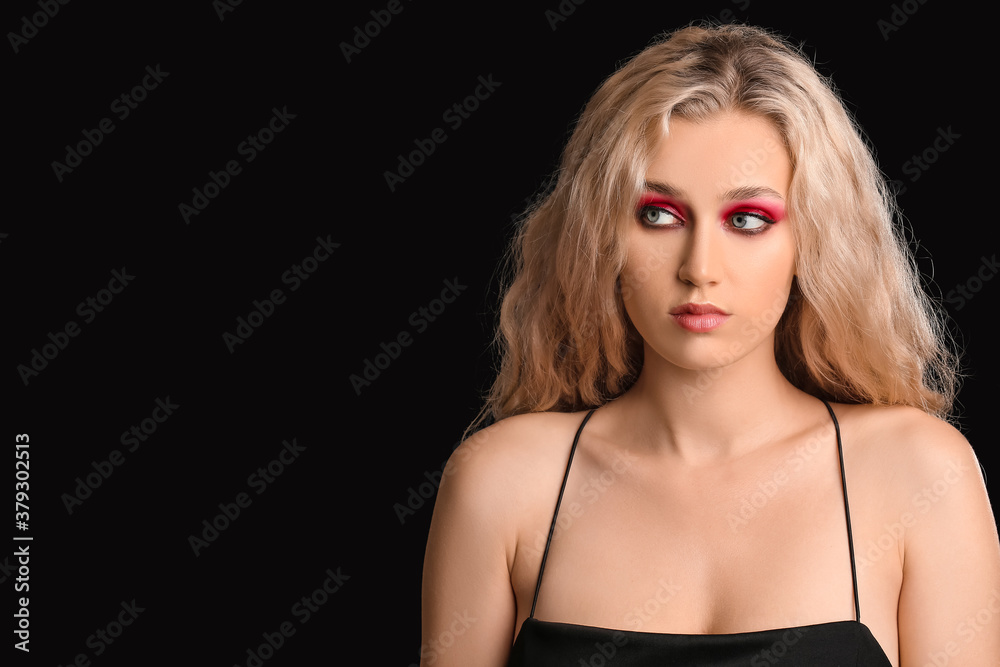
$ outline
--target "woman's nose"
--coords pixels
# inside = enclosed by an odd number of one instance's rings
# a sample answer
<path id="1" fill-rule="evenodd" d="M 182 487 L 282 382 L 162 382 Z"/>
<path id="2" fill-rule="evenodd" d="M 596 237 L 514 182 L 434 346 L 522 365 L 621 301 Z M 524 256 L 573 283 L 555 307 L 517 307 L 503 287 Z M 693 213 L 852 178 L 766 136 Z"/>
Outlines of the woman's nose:
<path id="1" fill-rule="evenodd" d="M 691 230 L 687 237 L 678 276 L 684 282 L 699 286 L 718 283 L 722 277 L 723 269 L 722 244 L 719 238 L 719 231 L 710 224 L 700 223 L 688 228 Z"/>

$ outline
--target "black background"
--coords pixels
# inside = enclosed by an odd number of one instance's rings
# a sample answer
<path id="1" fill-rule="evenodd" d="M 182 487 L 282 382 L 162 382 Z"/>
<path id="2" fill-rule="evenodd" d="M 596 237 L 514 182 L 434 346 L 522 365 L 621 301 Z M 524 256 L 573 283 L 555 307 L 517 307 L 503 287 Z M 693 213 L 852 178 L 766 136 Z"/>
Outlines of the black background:
<path id="1" fill-rule="evenodd" d="M 199 3 L 68 3 L 16 52 L 5 39 L 6 211 L 0 229 L 0 279 L 3 283 L 5 372 L 2 437 L 11 451 L 18 432 L 31 437 L 30 562 L 31 655 L 14 651 L 19 664 L 69 664 L 82 652 L 96 664 L 247 664 L 247 652 L 289 620 L 297 630 L 265 664 L 341 664 L 363 649 L 374 664 L 407 666 L 418 661 L 421 562 L 434 499 L 400 519 L 396 509 L 441 469 L 492 378 L 491 333 L 497 288 L 496 269 L 513 229 L 512 218 L 552 173 L 574 120 L 598 84 L 658 33 L 701 19 L 745 21 L 787 34 L 835 82 L 873 144 L 881 167 L 900 186 L 899 200 L 919 245 L 918 262 L 938 297 L 968 283 L 999 248 L 990 188 L 994 128 L 981 113 L 981 81 L 972 74 L 992 45 L 964 37 L 978 18 L 959 3 L 872 3 L 864 10 L 763 0 L 684 3 L 585 2 L 553 27 L 545 11 L 559 9 L 558 0 L 523 5 L 401 2 L 402 11 L 347 62 L 340 46 L 387 4 L 245 2 L 222 15 L 207 0 Z M 988 428 L 998 361 L 989 324 L 1000 281 L 983 283 L 971 301 L 946 303 L 969 373 L 960 397 L 961 425 L 991 478 L 1000 472 Z M 177 207 L 235 158 L 243 170 L 187 225 Z M 276 288 L 288 299 L 231 353 L 222 337 Z M 51 166 L 107 116 L 116 126 L 60 183 Z M 392 191 L 383 174 L 439 127 L 448 138 Z M 243 491 L 253 500 L 197 557 L 188 540 Z M 117 449 L 125 462 L 70 514 L 62 498 Z M 71 319 L 81 331 L 26 385 L 18 371 Z M 136 278 L 89 324 L 75 310 L 123 268 Z M 87 639 L 133 600 L 145 611 L 98 657 Z M 359 393 L 349 380 L 403 331 L 413 342 Z M 341 245 L 295 292 L 280 276 L 313 252 L 318 236 Z M 236 146 L 269 123 L 274 107 L 296 116 L 250 164 Z M 258 496 L 247 480 L 294 438 L 305 450 Z M 180 407 L 131 453 L 119 439 L 167 397 Z M 109 107 L 157 65 L 169 75 L 122 121 Z M 442 118 L 443 111 L 472 94 L 481 75 L 501 84 L 456 130 Z M 350 577 L 304 625 L 291 608 L 337 570 Z M 447 279 L 468 286 L 422 333 L 409 316 L 439 296 Z M 903 164 L 932 146 L 940 127 L 960 136 L 915 182 Z M 38 4 L 20 1 L 4 6 L 0 28 L 16 32 Z M 0 586 L 14 608 L 13 573 Z M 895 12 L 898 29 L 882 34 Z"/>

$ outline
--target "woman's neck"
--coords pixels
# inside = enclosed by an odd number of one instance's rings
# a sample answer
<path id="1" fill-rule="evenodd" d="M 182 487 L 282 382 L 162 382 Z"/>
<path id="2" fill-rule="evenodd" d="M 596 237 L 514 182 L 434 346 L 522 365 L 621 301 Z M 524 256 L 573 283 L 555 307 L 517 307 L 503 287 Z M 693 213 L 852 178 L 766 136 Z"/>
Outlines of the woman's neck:
<path id="1" fill-rule="evenodd" d="M 608 406 L 643 447 L 665 455 L 678 457 L 693 465 L 709 464 L 739 457 L 769 443 L 807 410 L 815 410 L 820 406 L 817 400 L 793 386 L 778 369 L 771 345 L 762 345 L 750 354 L 730 364 L 709 369 L 692 370 L 678 367 L 647 351 L 644 367 L 635 385 L 624 395 Z"/>

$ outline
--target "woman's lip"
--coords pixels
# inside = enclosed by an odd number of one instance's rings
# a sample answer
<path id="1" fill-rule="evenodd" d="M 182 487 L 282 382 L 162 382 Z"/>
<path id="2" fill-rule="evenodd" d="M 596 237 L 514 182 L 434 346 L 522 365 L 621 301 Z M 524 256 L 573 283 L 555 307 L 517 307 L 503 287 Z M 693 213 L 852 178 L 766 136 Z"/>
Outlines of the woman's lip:
<path id="1" fill-rule="evenodd" d="M 730 316 L 719 312 L 714 312 L 703 314 L 697 314 L 685 312 L 671 314 L 681 327 L 693 332 L 705 332 L 713 330 L 722 325 Z"/>
<path id="2" fill-rule="evenodd" d="M 687 303 L 676 308 L 670 311 L 671 315 L 689 314 L 696 315 L 705 315 L 712 314 L 729 315 L 727 313 L 710 303 L 699 304 L 695 303 Z"/>

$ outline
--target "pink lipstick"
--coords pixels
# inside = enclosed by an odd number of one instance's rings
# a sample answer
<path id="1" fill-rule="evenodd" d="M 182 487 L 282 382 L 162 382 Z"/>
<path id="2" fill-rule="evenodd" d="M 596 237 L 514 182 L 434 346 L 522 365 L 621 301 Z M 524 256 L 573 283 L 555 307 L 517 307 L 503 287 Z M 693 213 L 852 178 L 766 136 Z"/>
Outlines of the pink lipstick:
<path id="1" fill-rule="evenodd" d="M 688 303 L 671 310 L 670 314 L 681 327 L 693 332 L 707 332 L 718 328 L 729 318 L 729 314 L 710 303 L 700 304 Z"/>

